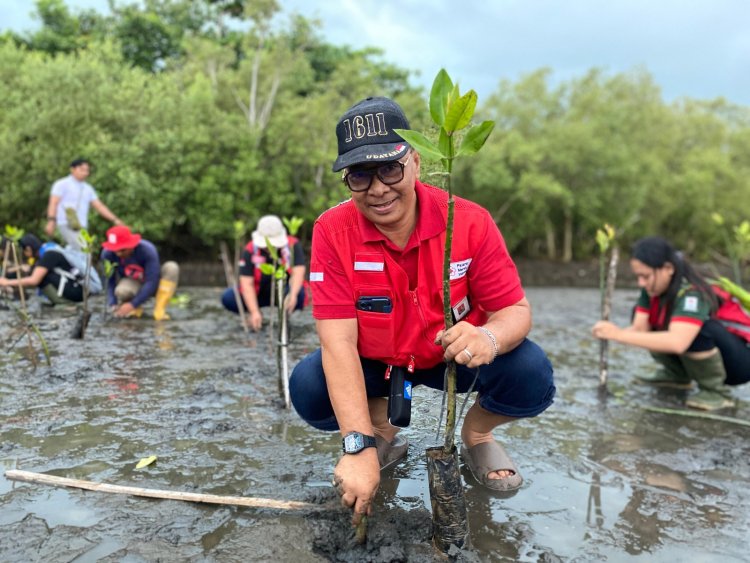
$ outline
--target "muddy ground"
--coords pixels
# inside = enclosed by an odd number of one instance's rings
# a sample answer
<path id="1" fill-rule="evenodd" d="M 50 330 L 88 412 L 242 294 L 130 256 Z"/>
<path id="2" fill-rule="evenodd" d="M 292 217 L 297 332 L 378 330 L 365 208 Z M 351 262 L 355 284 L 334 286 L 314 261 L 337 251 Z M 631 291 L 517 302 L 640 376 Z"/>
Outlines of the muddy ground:
<path id="1" fill-rule="evenodd" d="M 185 288 L 192 301 L 186 308 L 171 308 L 172 321 L 157 323 L 151 320 L 105 321 L 99 299 L 85 341 L 68 337 L 76 317 L 72 311 L 42 309 L 34 302 L 32 312 L 52 350 L 52 366 L 32 367 L 22 341 L 9 351 L 18 324 L 13 310 L 0 310 L 0 470 L 19 469 L 120 485 L 325 503 L 333 496 L 329 481 L 340 450 L 340 437 L 306 427 L 279 399 L 275 362 L 267 331 L 248 337 L 219 305 L 220 288 Z M 733 423 L 647 411 L 646 405 L 680 409 L 686 392 L 658 390 L 631 383 L 633 375 L 652 368 L 646 353 L 617 346 L 612 349 L 609 394 L 597 393 L 598 343 L 587 335 L 599 307 L 597 290 L 546 288 L 527 291 L 536 315 L 532 337 L 547 350 L 555 366 L 558 394 L 554 405 L 537 419 L 521 421 L 496 433 L 514 457 L 526 481 L 519 494 L 503 499 L 481 488 L 464 471 L 472 547 L 451 556 L 459 561 L 747 561 L 747 539 L 750 535 L 750 428 Z M 275 511 L 149 499 L 7 481 L 0 473 L 0 561 L 90 562 L 194 561 L 198 562 L 291 561 L 438 561 L 430 542 L 431 519 L 424 450 L 435 443 L 441 396 L 434 391 L 416 388 L 412 426 L 406 431 L 411 443 L 407 461 L 384 475 L 366 545 L 356 545 L 347 512 L 334 506 L 315 512 Z M 310 311 L 292 316 L 292 363 L 317 345 Z M 740 405 L 719 414 L 750 421 L 750 385 L 735 390 Z M 614 319 L 624 324 L 636 296 L 631 289 L 616 293 Z M 159 460 L 137 471 L 137 461 L 152 454 Z"/>

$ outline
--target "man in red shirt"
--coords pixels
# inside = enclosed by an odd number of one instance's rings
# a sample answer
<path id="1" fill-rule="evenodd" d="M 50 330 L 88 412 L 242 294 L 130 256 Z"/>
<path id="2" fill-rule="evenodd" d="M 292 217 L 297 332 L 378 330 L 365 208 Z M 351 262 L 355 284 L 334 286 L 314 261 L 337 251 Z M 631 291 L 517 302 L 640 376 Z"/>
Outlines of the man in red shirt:
<path id="1" fill-rule="evenodd" d="M 376 97 L 360 101 L 346 112 L 337 125 L 338 156 L 332 170 L 344 172 L 342 178 L 353 198 L 323 213 L 314 224 L 310 273 L 314 316 L 322 348 L 303 359 L 292 373 L 290 388 L 295 409 L 308 423 L 321 430 L 339 430 L 344 437 L 344 453 L 334 473 L 344 504 L 354 507 L 354 523 L 367 513 L 380 481 L 380 469 L 406 454 L 407 443 L 389 421 L 387 406 L 390 366 L 404 367 L 411 384 L 443 389 L 445 361 L 456 360 L 459 392 L 468 392 L 476 378 L 477 399 L 466 415 L 461 433 L 463 458 L 480 483 L 494 490 L 513 490 L 521 486 L 522 479 L 511 459 L 491 434 L 495 427 L 519 418 L 536 416 L 552 403 L 555 391 L 550 364 L 541 348 L 526 338 L 531 326 L 531 311 L 501 234 L 486 209 L 457 197 L 450 271 L 451 303 L 456 324 L 444 332 L 442 297 L 443 250 L 446 232 L 447 192 L 419 182 L 420 158 L 393 130 L 410 128 L 401 108 L 389 98 Z"/>

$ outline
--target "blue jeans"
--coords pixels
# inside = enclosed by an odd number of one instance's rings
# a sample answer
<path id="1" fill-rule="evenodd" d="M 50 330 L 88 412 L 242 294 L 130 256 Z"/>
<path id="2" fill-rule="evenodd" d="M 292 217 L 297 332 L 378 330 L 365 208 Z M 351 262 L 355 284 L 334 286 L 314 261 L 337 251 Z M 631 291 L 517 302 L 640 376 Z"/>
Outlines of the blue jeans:
<path id="1" fill-rule="evenodd" d="M 527 338 L 512 351 L 497 357 L 491 364 L 481 366 L 475 389 L 479 394 L 479 405 L 490 412 L 516 418 L 535 417 L 551 405 L 556 391 L 553 381 L 553 369 L 543 350 Z M 290 390 L 293 407 L 307 423 L 320 430 L 333 431 L 339 429 L 329 397 L 322 365 L 322 355 L 320 348 L 301 360 L 293 370 L 290 380 Z M 368 398 L 389 396 L 389 382 L 384 379 L 386 364 L 365 358 L 361 358 Z M 416 370 L 411 379 L 414 387 L 422 385 L 435 389 L 443 390 L 445 363 L 440 363 L 432 368 Z M 476 369 L 457 364 L 457 391 L 467 393 L 476 374 Z"/>
<path id="2" fill-rule="evenodd" d="M 221 298 L 222 305 L 228 310 L 238 315 L 239 311 L 233 289 L 230 287 L 223 292 Z M 303 286 L 299 293 L 295 310 L 301 310 L 304 308 L 305 296 L 305 290 Z M 270 305 L 270 298 L 262 299 L 258 298 L 258 303 L 259 307 L 266 307 Z M 245 311 L 248 311 L 247 307 L 243 300 L 243 307 Z M 288 293 L 288 286 L 284 294 Z"/>

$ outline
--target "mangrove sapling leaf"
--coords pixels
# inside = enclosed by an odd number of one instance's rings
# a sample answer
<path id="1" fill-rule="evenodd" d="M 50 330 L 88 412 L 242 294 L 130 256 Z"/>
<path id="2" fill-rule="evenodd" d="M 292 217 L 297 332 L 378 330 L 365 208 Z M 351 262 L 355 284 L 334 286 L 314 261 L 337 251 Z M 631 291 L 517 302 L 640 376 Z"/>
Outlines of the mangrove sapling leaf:
<path id="1" fill-rule="evenodd" d="M 430 108 L 430 113 L 434 123 L 438 125 L 441 129 L 445 122 L 445 118 L 447 111 L 447 105 L 450 94 L 453 89 L 453 84 L 447 72 L 442 68 L 438 73 L 432 85 L 429 104 Z"/>
<path id="2" fill-rule="evenodd" d="M 273 265 L 268 263 L 264 263 L 259 265 L 262 274 L 266 275 L 271 276 L 275 274 L 275 269 Z"/>
<path id="3" fill-rule="evenodd" d="M 413 130 L 395 129 L 394 131 L 415 149 L 424 158 L 435 161 L 444 159 L 444 155 L 438 147 L 421 133 Z"/>
<path id="4" fill-rule="evenodd" d="M 468 126 L 474 113 L 477 101 L 477 95 L 475 91 L 471 90 L 460 97 L 454 102 L 450 104 L 443 128 L 450 136 L 456 131 L 463 129 Z"/>
<path id="5" fill-rule="evenodd" d="M 480 150 L 484 145 L 489 136 L 493 130 L 495 125 L 494 121 L 485 121 L 478 125 L 473 127 L 467 132 L 462 141 L 460 147 L 456 156 L 466 156 L 474 154 Z"/>
<path id="6" fill-rule="evenodd" d="M 153 455 L 140 459 L 135 468 L 136 469 L 141 469 L 148 466 L 153 463 L 157 460 L 157 456 Z"/>

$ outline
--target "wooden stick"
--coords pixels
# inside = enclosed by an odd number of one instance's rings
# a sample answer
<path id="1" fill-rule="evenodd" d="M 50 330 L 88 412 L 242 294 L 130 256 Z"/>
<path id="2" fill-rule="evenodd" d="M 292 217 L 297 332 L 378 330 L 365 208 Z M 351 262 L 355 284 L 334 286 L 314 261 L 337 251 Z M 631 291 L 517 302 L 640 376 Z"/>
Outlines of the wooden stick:
<path id="1" fill-rule="evenodd" d="M 266 508 L 280 510 L 311 510 L 315 511 L 328 510 L 333 507 L 328 504 L 316 504 L 298 501 L 284 501 L 264 498 L 223 496 L 218 495 L 151 489 L 136 487 L 115 485 L 62 477 L 21 470 L 6 470 L 5 477 L 12 480 L 56 486 L 63 486 L 94 491 L 154 498 L 204 503 L 243 506 L 258 508 Z"/>
<path id="2" fill-rule="evenodd" d="M 228 251 L 226 243 L 222 240 L 220 244 L 221 257 L 228 285 L 232 288 L 238 309 L 239 317 L 243 330 L 247 334 L 249 330 L 245 321 L 244 304 L 241 294 L 238 287 L 238 282 L 234 274 L 234 267 L 229 262 Z"/>
<path id="3" fill-rule="evenodd" d="M 666 414 L 670 414 L 711 420 L 730 423 L 745 426 L 750 426 L 750 421 L 747 421 L 733 417 L 693 411 L 665 408 L 658 407 L 644 406 L 643 409 L 652 412 L 656 412 Z"/>

